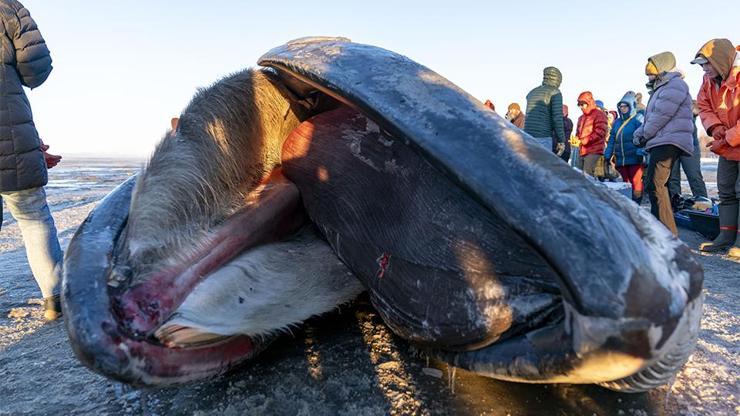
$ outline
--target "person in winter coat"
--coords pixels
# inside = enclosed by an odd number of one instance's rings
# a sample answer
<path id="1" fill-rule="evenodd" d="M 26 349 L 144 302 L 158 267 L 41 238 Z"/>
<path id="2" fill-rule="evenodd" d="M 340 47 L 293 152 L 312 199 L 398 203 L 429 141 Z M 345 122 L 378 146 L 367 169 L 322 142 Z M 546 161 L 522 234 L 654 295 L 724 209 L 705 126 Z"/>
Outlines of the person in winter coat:
<path id="1" fill-rule="evenodd" d="M 646 107 L 642 101 L 643 97 L 642 93 L 637 92 L 635 96 L 636 96 L 637 105 L 636 106 L 638 115 L 639 114 L 644 114 Z"/>
<path id="2" fill-rule="evenodd" d="M 41 143 L 32 119 L 32 112 L 23 87 L 36 88 L 46 80 L 52 69 L 49 51 L 34 21 L 25 7 L 16 0 L 0 0 L 0 17 L 3 28 L 0 56 L 0 103 L 3 109 L 0 113 L 0 197 L 18 223 L 22 233 L 30 267 L 44 298 L 44 315 L 47 320 L 54 320 L 60 316 L 59 287 L 62 264 L 62 253 L 57 237 L 56 228 L 48 207 L 43 186 L 47 184 L 47 160 L 51 167 L 59 158 L 44 154 L 47 147 Z"/>
<path id="3" fill-rule="evenodd" d="M 693 125 L 693 155 L 683 155 L 677 160 L 672 169 L 668 185 L 670 195 L 672 200 L 681 195 L 681 176 L 680 172 L 682 167 L 686 176 L 694 198 L 702 197 L 707 198 L 708 196 L 706 187 L 701 170 L 701 151 L 699 146 L 698 133 L 696 125 L 696 119 L 699 113 L 698 107 L 695 100 L 692 103 Z"/>
<path id="4" fill-rule="evenodd" d="M 561 157 L 565 162 L 569 161 L 571 154 L 571 150 L 570 139 L 573 129 L 573 124 L 572 120 L 568 116 L 568 112 L 569 110 L 567 105 L 563 105 L 563 119 L 565 139 L 565 149 Z"/>
<path id="5" fill-rule="evenodd" d="M 712 136 L 713 140 L 709 145 L 712 151 L 720 156 L 718 164 L 717 179 L 720 201 L 719 209 L 720 221 L 720 235 L 713 241 L 701 245 L 700 250 L 710 252 L 722 250 L 730 247 L 730 257 L 740 258 L 740 236 L 738 236 L 740 189 L 740 49 L 727 39 L 713 39 L 701 47 L 692 63 L 700 64 L 705 73 L 697 100 L 700 118 L 707 132 Z"/>
<path id="6" fill-rule="evenodd" d="M 643 124 L 632 134 L 635 145 L 645 147 L 649 154 L 649 160 L 645 180 L 645 188 L 650 200 L 652 213 L 676 236 L 677 230 L 670 201 L 667 184 L 673 165 L 682 153 L 693 154 L 692 134 L 693 130 L 693 120 L 691 108 L 692 101 L 687 83 L 683 81 L 683 75 L 676 70 L 675 56 L 670 52 L 663 52 L 649 58 L 645 70 L 649 80 L 647 85 L 651 95 L 647 105 Z"/>
<path id="7" fill-rule="evenodd" d="M 632 186 L 632 198 L 636 203 L 641 204 L 643 193 L 643 158 L 638 153 L 638 149 L 632 142 L 634 131 L 642 124 L 637 116 L 636 99 L 634 93 L 628 92 L 617 105 L 619 112 L 619 116 L 612 125 L 610 136 L 604 155 L 607 161 L 613 161 L 623 180 Z"/>
<path id="8" fill-rule="evenodd" d="M 505 114 L 506 119 L 516 126 L 521 129 L 524 128 L 525 120 L 525 115 L 521 111 L 520 105 L 517 103 L 511 103 L 508 107 L 506 115 Z"/>
<path id="9" fill-rule="evenodd" d="M 580 154 L 580 167 L 587 175 L 594 176 L 597 163 L 604 151 L 607 132 L 607 119 L 605 114 L 596 104 L 591 91 L 585 91 L 580 94 L 578 98 L 578 105 L 583 114 L 579 117 L 577 126 L 576 135 L 579 142 Z"/>
<path id="10" fill-rule="evenodd" d="M 548 67 L 543 70 L 543 83 L 529 92 L 527 97 L 526 117 L 523 130 L 534 138 L 551 138 L 552 151 L 561 157 L 565 149 L 565 137 L 563 124 L 562 109 L 563 100 L 559 87 L 562 81 L 562 74 L 556 67 Z"/>

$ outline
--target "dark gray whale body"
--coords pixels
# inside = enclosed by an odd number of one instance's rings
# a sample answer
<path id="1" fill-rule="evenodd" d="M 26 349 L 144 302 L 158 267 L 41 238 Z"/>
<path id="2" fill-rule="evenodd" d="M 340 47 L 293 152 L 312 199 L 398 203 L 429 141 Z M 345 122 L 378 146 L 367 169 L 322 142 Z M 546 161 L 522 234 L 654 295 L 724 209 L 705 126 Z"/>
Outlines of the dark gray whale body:
<path id="1" fill-rule="evenodd" d="M 643 391 L 669 381 L 689 357 L 697 338 L 702 306 L 702 270 L 688 249 L 635 204 L 594 184 L 468 94 L 430 70 L 394 52 L 337 38 L 306 38 L 292 42 L 266 53 L 259 61 L 303 122 L 283 141 L 281 174 L 300 192 L 302 208 L 340 260 L 369 292 L 374 305 L 393 332 L 452 364 L 494 378 L 524 382 L 596 383 L 620 391 Z M 108 196 L 78 230 L 65 259 L 64 304 L 69 333 L 78 356 L 93 369 L 126 382 L 155 385 L 177 383 L 219 373 L 256 355 L 271 339 L 236 334 L 201 345 L 172 347 L 153 335 L 183 301 L 151 290 L 157 278 L 141 283 L 149 294 L 145 301 L 129 295 L 137 286 L 110 287 L 112 270 L 118 270 L 121 242 L 130 236 L 126 230 L 133 185 L 133 179 Z M 284 239 L 295 228 L 285 228 L 269 240 Z M 223 262 L 204 255 L 193 264 Z M 296 211 L 286 198 L 283 212 Z M 256 217 L 257 207 L 243 215 Z"/>

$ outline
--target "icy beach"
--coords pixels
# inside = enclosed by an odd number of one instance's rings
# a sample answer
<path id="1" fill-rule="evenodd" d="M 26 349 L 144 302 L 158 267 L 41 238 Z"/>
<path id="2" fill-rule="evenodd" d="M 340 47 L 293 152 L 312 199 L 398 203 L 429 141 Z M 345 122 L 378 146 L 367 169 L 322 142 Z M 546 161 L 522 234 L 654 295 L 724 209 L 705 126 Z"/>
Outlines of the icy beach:
<path id="1" fill-rule="evenodd" d="M 72 355 L 63 322 L 44 324 L 41 314 L 40 295 L 29 270 L 19 229 L 7 210 L 3 213 L 0 245 L 0 415 L 45 414 L 149 414 L 236 415 L 247 414 L 284 415 L 373 415 L 385 414 L 458 415 L 740 415 L 740 264 L 722 255 L 702 255 L 696 250 L 703 237 L 682 228 L 680 238 L 690 247 L 704 267 L 706 299 L 701 334 L 696 350 L 673 384 L 642 394 L 620 394 L 594 386 L 568 385 L 527 385 L 496 381 L 425 359 L 404 341 L 392 335 L 363 296 L 349 307 L 307 322 L 300 330 L 284 335 L 253 363 L 219 378 L 175 388 L 144 390 L 126 386 L 90 372 Z M 65 249 L 78 226 L 99 200 L 143 165 L 141 160 L 67 159 L 49 172 L 48 199 L 62 245 Z M 703 159 L 703 169 L 710 195 L 716 196 L 716 159 Z"/>

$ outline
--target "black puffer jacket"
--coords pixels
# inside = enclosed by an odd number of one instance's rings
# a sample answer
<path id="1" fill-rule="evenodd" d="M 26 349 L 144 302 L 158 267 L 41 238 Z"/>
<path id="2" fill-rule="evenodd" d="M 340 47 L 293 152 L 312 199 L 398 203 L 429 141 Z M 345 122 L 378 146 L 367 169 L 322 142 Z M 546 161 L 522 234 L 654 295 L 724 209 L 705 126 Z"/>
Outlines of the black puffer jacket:
<path id="1" fill-rule="evenodd" d="M 23 5 L 16 0 L 0 0 L 0 42 L 2 43 L 0 51 L 0 192 L 17 191 L 45 185 L 47 181 L 47 172 L 38 133 L 33 122 L 30 104 L 22 86 L 33 88 L 38 87 L 46 80 L 52 69 L 49 51 L 35 23 Z"/>
<path id="2" fill-rule="evenodd" d="M 546 67 L 543 72 L 543 83 L 528 93 L 527 98 L 527 102 L 526 119 L 524 129 L 530 135 L 537 138 L 552 137 L 554 143 L 564 143 L 566 139 L 564 132 L 563 117 L 562 108 L 563 102 L 561 93 L 559 89 L 562 79 L 562 74 L 556 67 Z"/>

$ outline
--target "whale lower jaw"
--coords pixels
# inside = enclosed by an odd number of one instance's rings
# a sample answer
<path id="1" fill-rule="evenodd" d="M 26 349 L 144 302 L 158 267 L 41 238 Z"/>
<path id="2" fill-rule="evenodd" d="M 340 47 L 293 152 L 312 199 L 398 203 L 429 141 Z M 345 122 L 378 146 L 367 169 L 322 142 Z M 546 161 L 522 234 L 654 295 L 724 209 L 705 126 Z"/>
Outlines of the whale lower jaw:
<path id="1" fill-rule="evenodd" d="M 622 352 L 597 349 L 581 355 L 573 360 L 578 362 L 568 371 L 561 374 L 543 375 L 539 369 L 531 365 L 509 367 L 506 374 L 500 369 L 488 368 L 484 365 L 467 368 L 478 374 L 499 380 L 535 384 L 563 383 L 576 384 L 596 384 L 609 389 L 626 393 L 635 393 L 644 392 L 668 383 L 675 378 L 678 371 L 686 362 L 693 351 L 698 338 L 704 298 L 703 292 L 687 305 L 672 334 L 661 348 L 652 352 L 653 359 L 646 359 Z"/>
<path id="2" fill-rule="evenodd" d="M 662 349 L 658 351 L 656 357 L 637 372 L 623 378 L 597 383 L 603 387 L 613 390 L 628 393 L 635 393 L 644 392 L 668 383 L 674 379 L 681 368 L 688 360 L 696 345 L 699 333 L 704 301 L 704 293 L 701 293 L 698 297 L 688 303 L 684 313 L 680 319 L 677 328 Z"/>

